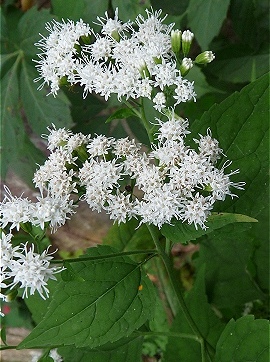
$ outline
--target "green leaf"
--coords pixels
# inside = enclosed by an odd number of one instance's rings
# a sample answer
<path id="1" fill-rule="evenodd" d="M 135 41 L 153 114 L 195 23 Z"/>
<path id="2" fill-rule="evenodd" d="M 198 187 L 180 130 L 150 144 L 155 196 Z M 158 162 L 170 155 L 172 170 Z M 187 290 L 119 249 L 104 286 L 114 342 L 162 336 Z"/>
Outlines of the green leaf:
<path id="1" fill-rule="evenodd" d="M 101 26 L 97 24 L 92 23 L 94 22 L 98 23 L 97 22 L 97 17 L 103 17 L 105 16 L 105 12 L 108 11 L 109 3 L 108 5 L 108 0 L 104 0 L 94 1 L 84 0 L 85 6 L 85 11 L 82 15 L 83 20 L 89 23 L 92 28 L 93 28 L 95 32 L 100 32 L 101 28 Z M 121 20 L 121 15 L 120 18 Z"/>
<path id="2" fill-rule="evenodd" d="M 167 335 L 165 334 L 169 332 L 168 318 L 165 309 L 162 302 L 160 298 L 159 298 L 154 309 L 154 315 L 153 320 L 149 321 L 148 326 L 149 330 L 153 332 L 164 333 L 164 335 L 161 334 L 145 335 L 143 345 L 143 349 L 142 351 L 145 356 L 153 357 L 161 352 L 165 352 L 166 346 L 168 339 Z"/>
<path id="3" fill-rule="evenodd" d="M 45 23 L 51 21 L 54 17 L 50 14 L 48 9 L 43 9 L 38 11 L 36 7 L 32 7 L 31 9 L 24 13 L 20 20 L 18 24 L 18 30 L 20 42 L 19 47 L 23 51 L 25 55 L 29 56 L 29 58 L 33 57 L 37 58 L 36 54 L 40 52 L 34 44 L 41 38 L 40 33 L 47 37 L 48 32 L 45 28 Z"/>
<path id="4" fill-rule="evenodd" d="M 233 309 L 238 306 L 244 310 L 244 303 L 257 299 L 263 299 L 264 295 L 252 277 L 248 269 L 248 265 L 253 252 L 253 238 L 251 238 L 250 227 L 246 225 L 240 228 L 230 225 L 224 228 L 222 233 L 214 232 L 200 240 L 200 248 L 199 257 L 196 261 L 197 268 L 206 263 L 206 285 L 209 301 L 221 309 Z"/>
<path id="5" fill-rule="evenodd" d="M 27 119 L 34 132 L 40 135 L 41 134 L 47 131 L 45 127 L 55 124 L 56 127 L 72 127 L 72 120 L 69 108 L 70 104 L 66 96 L 62 92 L 55 98 L 49 95 L 48 97 L 45 87 L 39 91 L 37 89 L 37 84 L 33 80 L 37 75 L 33 66 L 32 66 L 25 61 L 23 61 L 22 65 L 21 80 L 20 78 L 21 96 Z"/>
<path id="6" fill-rule="evenodd" d="M 10 164 L 16 159 L 17 154 L 18 150 L 21 146 L 24 138 L 24 128 L 22 120 L 19 113 L 19 98 L 18 75 L 17 77 L 18 69 L 18 65 L 20 60 L 18 56 L 16 61 L 11 68 L 2 79 L 1 106 L 1 138 L 2 142 L 1 157 L 1 171 L 2 177 L 4 177 Z"/>
<path id="7" fill-rule="evenodd" d="M 110 362 L 114 361 L 121 362 L 136 362 L 140 361 L 143 337 L 137 337 L 135 338 L 124 338 L 117 342 L 113 343 L 109 343 L 100 347 L 93 349 L 84 348 L 64 347 L 59 348 L 58 351 L 64 358 L 64 362 L 72 362 L 76 361 L 85 362 Z"/>
<path id="8" fill-rule="evenodd" d="M 210 304 L 208 303 L 205 291 L 205 269 L 203 266 L 198 273 L 195 284 L 185 299 L 186 304 L 190 314 L 206 341 L 214 348 L 225 325 L 220 321 L 211 308 Z M 164 361 L 176 362 L 183 361 L 188 362 L 201 361 L 201 346 L 195 339 L 184 338 L 179 335 L 179 337 L 169 337 L 166 352 L 164 357 Z M 182 334 L 188 334 L 195 337 L 181 309 L 179 311 L 171 327 L 171 332 Z"/>
<path id="9" fill-rule="evenodd" d="M 107 118 L 106 123 L 108 123 L 112 121 L 112 120 L 119 119 L 125 119 L 132 116 L 136 116 L 132 109 L 128 108 L 121 108 L 114 112 L 111 116 Z"/>
<path id="10" fill-rule="evenodd" d="M 233 223 L 242 223 L 257 222 L 257 220 L 253 218 L 249 217 L 245 215 L 229 213 L 212 213 L 208 218 L 206 225 L 208 229 L 204 230 L 200 228 L 196 230 L 195 225 L 189 225 L 180 221 L 175 221 L 172 225 L 166 224 L 162 225 L 161 231 L 162 235 L 169 239 L 173 242 L 187 243 L 188 241 L 195 240 L 204 235 L 208 234 L 217 229 L 219 229 L 226 225 Z"/>
<path id="11" fill-rule="evenodd" d="M 199 67 L 196 66 L 192 68 L 187 75 L 186 78 L 191 81 L 194 81 L 194 88 L 197 95 L 197 99 L 204 95 L 204 94 L 212 92 L 217 91 L 217 89 L 209 85 L 206 80 L 205 75 L 204 75 Z"/>
<path id="12" fill-rule="evenodd" d="M 188 8 L 188 23 L 191 29 L 194 33 L 195 37 L 202 49 L 202 50 L 206 50 L 212 40 L 219 32 L 223 22 L 225 20 L 230 2 L 230 0 L 190 0 Z M 209 21 L 211 22 L 211 27 L 209 22 Z"/>
<path id="13" fill-rule="evenodd" d="M 188 6 L 189 0 L 176 1 L 174 0 L 168 0 L 164 2 L 163 0 L 153 0 L 155 1 L 151 1 L 151 3 L 152 7 L 156 10 L 162 9 L 163 13 L 163 14 L 178 15 L 182 15 L 186 10 Z"/>
<path id="14" fill-rule="evenodd" d="M 76 0 L 74 3 L 74 0 L 53 0 L 51 1 L 52 9 L 52 13 L 56 15 L 61 19 L 68 19 L 73 20 L 75 21 L 80 19 L 84 13 L 85 11 L 85 4 L 84 0 Z"/>
<path id="15" fill-rule="evenodd" d="M 16 156 L 12 164 L 12 169 L 16 170 L 16 174 L 24 181 L 29 185 L 32 185 L 32 181 L 33 175 L 37 168 L 37 164 L 40 165 L 45 162 L 45 157 L 41 150 L 36 147 L 31 141 L 26 133 L 24 133 L 24 138 L 23 138 L 18 150 L 13 150 Z"/>
<path id="16" fill-rule="evenodd" d="M 4 325 L 2 325 L 0 333 L 0 337 L 2 341 L 5 345 L 7 345 L 6 338 L 6 326 Z"/>
<path id="17" fill-rule="evenodd" d="M 141 264 L 137 264 L 127 257 L 116 257 L 112 259 L 81 261 L 72 264 L 73 269 L 84 281 L 78 281 L 62 282 L 58 284 L 57 289 L 53 296 L 52 301 L 44 318 L 23 342 L 19 346 L 19 348 L 44 347 L 50 347 L 64 345 L 74 345 L 78 347 L 88 347 L 93 348 L 103 345 L 108 342 L 114 342 L 129 335 L 143 324 L 147 319 L 151 318 L 153 306 L 155 302 L 155 294 L 151 283 L 141 270 Z M 110 246 L 100 246 L 88 249 L 87 256 L 100 256 L 115 252 Z"/>
<path id="18" fill-rule="evenodd" d="M 231 57 L 227 59 L 223 56 L 224 52 L 218 53 L 215 61 L 210 65 L 208 70 L 217 77 L 221 80 L 228 82 L 239 83 L 243 83 L 253 81 L 269 71 L 269 54 L 267 53 L 254 55 L 250 54 L 241 56 L 233 56 L 233 52 L 232 47 L 226 50 L 228 56 L 231 48 L 232 52 Z"/>
<path id="19" fill-rule="evenodd" d="M 237 191 L 239 198 L 228 199 L 216 206 L 219 210 L 247 214 L 257 219 L 259 223 L 247 224 L 233 224 L 223 227 L 222 233 L 214 232 L 200 239 L 200 252 L 197 265 L 206 264 L 206 284 L 210 301 L 220 308 L 232 308 L 256 299 L 264 300 L 267 296 L 262 288 L 266 287 L 269 276 L 269 254 L 265 254 L 268 248 L 268 207 L 267 203 L 268 187 L 268 171 L 269 167 L 268 156 L 268 108 L 269 104 L 268 93 L 268 75 L 265 75 L 242 89 L 240 93 L 236 92 L 219 104 L 212 107 L 209 111 L 205 112 L 201 119 L 192 124 L 192 132 L 204 134 L 209 126 L 214 137 L 218 139 L 228 159 L 233 161 L 231 169 L 240 169 L 240 173 L 231 178 L 236 182 L 241 180 L 246 182 L 245 191 Z M 252 274 L 250 267 L 254 269 L 257 276 Z M 222 158 L 221 163 L 225 162 L 226 158 Z"/>
<path id="20" fill-rule="evenodd" d="M 71 91 L 67 88 L 63 89 L 71 105 L 71 114 L 73 121 L 77 124 L 77 128 L 82 127 L 87 122 L 96 116 L 102 111 L 106 110 L 107 104 L 99 98 L 93 94 L 89 94 L 84 100 L 83 95 L 83 91 L 82 87 L 74 85 Z M 79 128 L 76 132 L 82 131 Z M 95 122 L 98 123 L 96 119 Z M 96 128 L 98 127 L 96 123 Z"/>
<path id="21" fill-rule="evenodd" d="M 256 40 L 257 42 L 259 37 L 257 23 L 255 14 L 255 2 L 252 0 L 244 0 L 246 1 L 238 0 L 232 0 L 230 8 L 230 17 L 232 21 L 234 30 L 240 38 L 242 42 L 251 46 L 256 47 Z"/>
<path id="22" fill-rule="evenodd" d="M 236 321 L 232 319 L 227 325 L 222 334 L 217 344 L 217 347 L 215 359 L 216 362 L 229 362 L 233 361 L 238 362 L 246 361 L 253 362 L 267 362 L 269 359 L 269 320 L 261 319 L 254 320 L 254 316 L 250 315 L 242 317 Z"/>
<path id="23" fill-rule="evenodd" d="M 112 5 L 114 9 L 117 7 L 119 8 L 119 18 L 123 21 L 134 20 L 138 15 L 139 14 L 143 14 L 144 16 L 144 10 L 151 5 L 149 0 L 143 1 L 137 0 L 112 0 Z"/>
<path id="24" fill-rule="evenodd" d="M 53 280 L 49 280 L 48 283 L 49 294 L 49 298 L 45 299 L 45 300 L 41 298 L 39 294 L 37 292 L 32 295 L 29 296 L 24 300 L 27 306 L 31 313 L 33 319 L 36 324 L 38 324 L 44 317 L 51 302 L 53 293 L 55 292 L 57 286 L 60 281 L 60 276 L 57 275 L 57 281 Z"/>
<path id="25" fill-rule="evenodd" d="M 117 224 L 113 224 L 103 241 L 106 244 L 110 245 L 120 251 L 129 251 L 136 250 L 140 249 L 141 250 L 154 248 L 153 240 L 146 225 L 141 225 L 138 229 L 139 221 L 133 218 L 125 223 Z M 137 261 L 138 256 L 135 256 Z"/>

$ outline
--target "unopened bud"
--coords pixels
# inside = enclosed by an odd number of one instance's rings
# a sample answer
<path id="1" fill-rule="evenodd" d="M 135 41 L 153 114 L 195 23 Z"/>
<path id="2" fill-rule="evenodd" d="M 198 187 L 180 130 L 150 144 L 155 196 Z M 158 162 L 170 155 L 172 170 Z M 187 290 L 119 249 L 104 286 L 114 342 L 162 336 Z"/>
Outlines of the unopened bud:
<path id="1" fill-rule="evenodd" d="M 213 52 L 211 51 L 204 51 L 204 52 L 198 55 L 195 59 L 195 63 L 198 64 L 206 64 L 212 62 L 215 58 L 215 56 Z"/>
<path id="2" fill-rule="evenodd" d="M 182 49 L 185 57 L 188 54 L 191 46 L 192 41 L 194 37 L 194 34 L 189 30 L 187 30 L 182 33 Z"/>
<path id="3" fill-rule="evenodd" d="M 5 297 L 6 302 L 10 302 L 15 299 L 18 293 L 17 289 L 14 289 L 8 293 Z"/>
<path id="4" fill-rule="evenodd" d="M 193 66 L 193 62 L 192 59 L 188 58 L 184 58 L 181 63 L 180 68 L 179 67 L 182 76 L 185 76 Z"/>
<path id="5" fill-rule="evenodd" d="M 118 42 L 120 41 L 120 36 L 117 30 L 113 30 L 115 31 L 112 31 L 111 36 L 113 38 Z"/>
<path id="6" fill-rule="evenodd" d="M 177 55 L 178 54 L 179 54 L 181 47 L 181 39 L 182 33 L 181 31 L 177 29 L 178 30 L 172 30 L 171 33 L 171 44 L 173 52 Z"/>
<path id="7" fill-rule="evenodd" d="M 144 62 L 140 65 L 139 70 L 140 74 L 142 77 L 143 78 L 150 78 L 150 73 L 145 62 L 143 61 Z"/>

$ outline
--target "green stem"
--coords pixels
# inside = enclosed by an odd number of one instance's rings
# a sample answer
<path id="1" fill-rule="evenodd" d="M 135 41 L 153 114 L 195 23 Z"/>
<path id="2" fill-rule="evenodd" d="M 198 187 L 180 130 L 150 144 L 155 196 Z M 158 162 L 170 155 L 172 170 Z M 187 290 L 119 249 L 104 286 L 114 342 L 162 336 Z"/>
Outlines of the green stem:
<path id="1" fill-rule="evenodd" d="M 0 346 L 0 350 L 17 349 L 16 348 L 18 347 L 16 345 L 12 346 L 13 345 L 9 346 Z"/>
<path id="2" fill-rule="evenodd" d="M 202 343 L 201 342 L 196 335 L 182 333 L 168 332 L 162 332 L 154 331 L 146 332 L 136 331 L 132 333 L 133 335 L 148 336 L 155 336 L 155 335 L 159 336 L 163 336 L 180 338 L 191 339 L 197 341 L 198 343 Z"/>
<path id="3" fill-rule="evenodd" d="M 171 285 L 168 285 L 167 274 L 165 270 L 164 271 L 164 266 L 161 259 L 155 259 L 153 260 L 160 285 L 161 289 L 164 294 L 166 298 L 167 303 L 172 315 L 172 317 L 175 317 L 177 313 L 178 307 L 177 309 L 174 291 L 172 289 Z"/>
<path id="4" fill-rule="evenodd" d="M 155 249 L 150 249 L 152 250 L 141 250 L 133 251 L 121 252 L 112 254 L 95 256 L 84 257 L 72 258 L 60 260 L 52 260 L 51 263 L 57 264 L 61 264 L 64 262 L 79 262 L 93 260 L 100 260 L 113 258 L 121 256 L 129 255 L 144 254 L 153 254 L 153 256 L 157 255 L 157 253 Z"/>
<path id="5" fill-rule="evenodd" d="M 127 102 L 125 102 L 126 106 L 131 109 L 132 109 L 133 113 L 139 118 L 142 124 L 146 130 L 148 137 L 151 143 L 154 141 L 153 135 L 151 131 L 151 125 L 148 121 L 145 114 L 143 102 L 143 99 L 141 99 L 141 104 L 140 108 L 141 112 L 137 110 L 137 109 L 133 107 Z"/>
<path id="6" fill-rule="evenodd" d="M 202 345 L 203 355 L 202 359 L 205 360 L 205 353 L 211 362 L 214 355 L 214 351 L 213 347 L 206 342 L 204 338 L 193 319 L 185 303 L 185 301 L 181 291 L 179 287 L 179 281 L 175 274 L 175 271 L 172 264 L 171 260 L 162 247 L 160 243 L 156 228 L 152 225 L 146 224 L 155 244 L 161 258 L 167 271 L 169 278 L 178 301 L 179 306 L 183 313 L 189 325 L 193 332 L 197 337 L 200 341 Z"/>
<path id="7" fill-rule="evenodd" d="M 172 245 L 171 241 L 167 238 L 166 237 L 166 242 L 165 251 L 167 255 L 169 255 L 171 251 Z"/>

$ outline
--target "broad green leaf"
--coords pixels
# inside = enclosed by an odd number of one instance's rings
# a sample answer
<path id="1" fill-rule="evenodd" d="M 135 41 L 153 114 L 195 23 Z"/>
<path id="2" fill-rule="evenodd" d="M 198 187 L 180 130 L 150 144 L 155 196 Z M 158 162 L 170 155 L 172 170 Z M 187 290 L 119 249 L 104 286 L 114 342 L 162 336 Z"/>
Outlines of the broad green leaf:
<path id="1" fill-rule="evenodd" d="M 150 320 L 148 324 L 149 331 L 160 333 L 164 333 L 164 335 L 160 334 L 146 335 L 144 338 L 143 347 L 142 351 L 145 356 L 153 357 L 159 353 L 165 352 L 167 342 L 168 338 L 166 334 L 169 330 L 168 318 L 166 313 L 167 311 L 164 307 L 162 302 L 160 298 L 157 301 L 156 306 L 154 312 L 153 320 Z"/>
<path id="2" fill-rule="evenodd" d="M 125 338 L 117 342 L 113 343 L 109 343 L 100 347 L 93 349 L 85 348 L 63 347 L 59 348 L 58 351 L 63 357 L 65 362 L 72 362 L 76 361 L 85 362 L 111 362 L 115 361 L 120 362 L 136 362 L 140 361 L 141 355 L 143 337 L 137 337 L 135 338 Z"/>
<path id="3" fill-rule="evenodd" d="M 33 175 L 37 168 L 37 164 L 40 165 L 45 162 L 45 157 L 41 150 L 36 147 L 31 141 L 25 132 L 22 142 L 19 146 L 19 150 L 17 150 L 17 154 L 11 166 L 13 170 L 16 170 L 16 174 L 24 181 L 29 185 L 32 185 L 32 181 Z M 14 149 L 13 152 L 14 154 Z"/>
<path id="4" fill-rule="evenodd" d="M 180 221 L 176 221 L 171 224 L 173 225 L 164 224 L 161 229 L 161 233 L 167 238 L 174 242 L 188 243 L 188 241 L 195 240 L 204 235 L 208 234 L 217 229 L 219 229 L 226 225 L 233 223 L 242 223 L 257 222 L 257 220 L 253 218 L 249 217 L 245 215 L 229 213 L 212 213 L 208 218 L 206 224 L 207 228 L 208 229 L 204 230 L 200 228 L 196 229 L 194 225 L 189 225 Z"/>
<path id="5" fill-rule="evenodd" d="M 198 273 L 195 284 L 185 299 L 186 305 L 188 308 L 190 314 L 204 338 L 214 348 L 225 325 L 220 321 L 211 308 L 210 304 L 208 303 L 205 291 L 205 269 L 203 266 Z M 184 315 L 180 309 L 171 327 L 171 332 L 179 333 L 178 337 L 169 337 L 165 355 L 164 357 L 164 361 L 177 362 L 182 361 L 189 362 L 202 361 L 200 343 L 193 339 L 187 338 L 183 338 L 180 334 L 187 334 L 195 336 Z"/>
<path id="6" fill-rule="evenodd" d="M 139 14 L 146 15 L 144 10 L 148 7 L 150 6 L 150 1 L 148 0 L 142 2 L 138 0 L 112 0 L 112 5 L 114 9 L 117 7 L 119 8 L 119 18 L 123 21 L 134 20 L 137 16 Z"/>
<path id="7" fill-rule="evenodd" d="M 241 362 L 245 361 L 254 362 L 267 362 L 269 359 L 269 336 L 270 330 L 269 325 L 269 321 L 265 319 L 259 319 L 255 320 L 253 315 L 248 315 L 242 317 L 236 321 L 232 319 L 227 325 L 220 337 L 217 346 L 215 360 L 217 362 Z"/>
<path id="8" fill-rule="evenodd" d="M 10 63 L 12 61 L 14 62 L 19 54 L 18 52 L 14 52 L 14 53 L 1 54 L 0 57 L 0 65 L 1 75 L 0 73 L 1 79 L 5 73 L 4 69 L 7 67 L 6 63 Z M 12 64 L 10 67 L 7 68 L 11 68 Z"/>
<path id="9" fill-rule="evenodd" d="M 268 53 L 253 55 L 236 56 L 236 57 L 231 56 L 230 58 L 226 59 L 222 56 L 223 52 L 221 54 L 217 54 L 217 58 L 209 67 L 209 71 L 221 80 L 228 82 L 238 83 L 242 83 L 249 82 L 253 81 L 269 71 L 269 55 Z M 227 50 L 229 53 L 230 49 Z"/>
<path id="10" fill-rule="evenodd" d="M 108 11 L 109 4 L 107 0 L 103 0 L 95 1 L 84 0 L 85 6 L 85 12 L 82 16 L 83 20 L 89 23 L 89 24 L 96 32 L 100 32 L 102 26 L 94 23 L 98 23 L 97 18 L 98 17 L 105 17 L 105 12 Z"/>
<path id="11" fill-rule="evenodd" d="M 32 7 L 31 9 L 24 13 L 18 25 L 18 29 L 20 42 L 19 46 L 23 51 L 25 55 L 29 56 L 31 61 L 31 57 L 37 58 L 36 54 L 41 52 L 34 44 L 41 38 L 40 33 L 45 36 L 49 33 L 45 28 L 45 23 L 53 20 L 53 16 L 50 14 L 48 9 L 43 9 L 38 11 L 36 7 Z"/>
<path id="12" fill-rule="evenodd" d="M 209 111 L 204 113 L 201 119 L 192 124 L 192 130 L 203 135 L 210 126 L 214 137 L 218 139 L 228 159 L 234 161 L 229 169 L 239 169 L 240 173 L 231 178 L 236 182 L 241 180 L 246 182 L 244 191 L 235 191 L 240 198 L 228 199 L 218 205 L 217 209 L 249 215 L 257 219 L 259 223 L 249 224 L 234 224 L 226 226 L 222 229 L 222 233 L 216 232 L 202 237 L 198 264 L 207 264 L 206 277 L 206 284 L 211 302 L 221 308 L 232 308 L 255 299 L 265 300 L 267 296 L 262 289 L 266 287 L 269 274 L 269 257 L 259 250 L 267 251 L 268 245 L 268 203 L 267 199 L 268 191 L 268 127 L 268 75 L 265 75 L 242 89 L 240 93 L 236 92 L 218 105 L 214 105 Z M 252 274 L 253 268 L 258 271 L 257 277 Z M 222 158 L 221 163 L 225 162 L 226 158 Z"/>
<path id="13" fill-rule="evenodd" d="M 163 0 L 155 0 L 151 1 L 151 4 L 155 10 L 157 10 L 162 9 L 163 13 L 163 14 L 178 15 L 182 15 L 186 10 L 188 6 L 189 1 L 187 0 L 177 1 L 177 2 L 174 0 L 168 0 L 164 2 Z"/>
<path id="14" fill-rule="evenodd" d="M 191 29 L 194 33 L 196 39 L 203 50 L 207 50 L 209 45 L 212 40 L 219 32 L 223 22 L 225 20 L 230 2 L 230 0 L 190 0 L 188 8 L 188 23 Z"/>
<path id="15" fill-rule="evenodd" d="M 16 158 L 18 150 L 20 149 L 24 138 L 24 128 L 22 120 L 19 113 L 19 101 L 18 72 L 19 56 L 10 70 L 2 79 L 1 100 L 1 163 L 1 171 L 2 177 L 4 177 L 8 168 Z"/>
<path id="16" fill-rule="evenodd" d="M 39 294 L 37 292 L 25 299 L 25 302 L 27 306 L 31 313 L 33 319 L 36 324 L 38 324 L 44 317 L 51 302 L 53 294 L 56 289 L 57 286 L 61 279 L 57 274 L 57 281 L 51 280 L 48 281 L 49 297 L 50 298 L 45 299 L 45 300 L 41 298 Z"/>
<path id="17" fill-rule="evenodd" d="M 85 347 L 94 348 L 130 335 L 134 330 L 138 328 L 148 319 L 152 317 L 152 310 L 155 303 L 155 295 L 153 287 L 149 280 L 141 270 L 141 264 L 137 264 L 127 257 L 117 257 L 110 259 L 102 259 L 86 261 L 79 261 L 71 265 L 73 269 L 83 281 L 59 282 L 45 317 L 19 346 L 19 348 L 44 347 L 50 347 L 73 344 L 77 347 Z M 100 246 L 88 249 L 87 256 L 100 256 L 115 252 L 110 246 Z"/>
<path id="18" fill-rule="evenodd" d="M 233 224 L 223 228 L 222 233 L 215 231 L 200 240 L 200 248 L 199 257 L 196 261 L 197 268 L 206 263 L 206 287 L 210 302 L 222 309 L 233 309 L 238 306 L 244 310 L 244 303 L 257 299 L 263 299 L 266 297 L 253 278 L 248 268 L 253 252 L 252 237 L 250 227 L 246 224 L 240 227 Z"/>
<path id="19" fill-rule="evenodd" d="M 132 116 L 136 116 L 136 114 L 131 110 L 133 109 L 125 108 L 121 108 L 114 112 L 111 116 L 107 118 L 106 123 L 108 123 L 112 121 L 112 120 L 119 119 L 125 119 Z"/>
<path id="20" fill-rule="evenodd" d="M 194 89 L 197 95 L 197 99 L 204 95 L 204 94 L 212 92 L 217 91 L 217 89 L 209 85 L 206 80 L 205 75 L 204 75 L 199 67 L 196 66 L 192 68 L 187 75 L 186 78 L 191 81 L 194 81 Z"/>
<path id="21" fill-rule="evenodd" d="M 114 247 L 120 251 L 125 251 L 149 249 L 154 248 L 153 240 L 146 226 L 147 225 L 141 225 L 138 229 L 139 221 L 133 218 L 125 223 L 121 223 L 120 225 L 116 224 L 112 225 L 112 226 L 107 234 L 104 239 L 103 242 Z"/>
<path id="22" fill-rule="evenodd" d="M 74 0 L 52 0 L 51 3 L 52 8 L 52 12 L 53 14 L 58 16 L 59 19 L 68 19 L 76 21 L 81 19 L 85 11 L 85 1 L 83 0 L 76 0 L 74 3 Z"/>
<path id="23" fill-rule="evenodd" d="M 34 132 L 40 135 L 46 131 L 46 127 L 55 124 L 56 127 L 71 127 L 72 121 L 70 113 L 69 102 L 66 96 L 62 93 L 55 98 L 52 96 L 48 96 L 45 88 L 39 91 L 37 89 L 37 84 L 33 80 L 37 75 L 34 68 L 24 60 L 23 60 L 20 83 L 22 100 L 27 119 Z"/>
<path id="24" fill-rule="evenodd" d="M 79 86 L 74 86 L 71 90 L 67 88 L 62 88 L 65 94 L 69 100 L 71 107 L 71 114 L 73 121 L 77 124 L 77 128 L 83 127 L 85 123 L 90 121 L 102 111 L 106 110 L 107 104 L 99 98 L 93 94 L 89 94 L 84 100 L 83 95 L 83 89 Z M 93 121 L 96 125 L 96 129 L 98 125 L 98 121 Z M 104 121 L 99 123 L 105 123 Z M 82 131 L 79 130 L 75 132 Z"/>
<path id="25" fill-rule="evenodd" d="M 230 17 L 232 21 L 232 25 L 234 30 L 240 38 L 242 42 L 251 46 L 252 47 L 256 47 L 256 43 L 259 39 L 258 29 L 255 8 L 255 2 L 252 0 L 244 0 L 246 1 L 238 0 L 232 0 L 230 8 Z"/>

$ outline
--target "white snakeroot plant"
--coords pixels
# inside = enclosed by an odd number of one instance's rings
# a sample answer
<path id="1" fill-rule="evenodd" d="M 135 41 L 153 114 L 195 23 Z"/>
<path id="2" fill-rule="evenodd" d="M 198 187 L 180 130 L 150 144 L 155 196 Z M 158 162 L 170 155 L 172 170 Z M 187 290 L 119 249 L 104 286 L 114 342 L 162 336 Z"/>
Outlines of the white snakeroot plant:
<path id="1" fill-rule="evenodd" d="M 6 301 L 11 293 L 21 288 L 23 298 L 38 292 L 44 300 L 49 296 L 48 281 L 57 279 L 55 275 L 65 268 L 51 265 L 61 262 L 53 260 L 53 256 L 42 243 L 48 228 L 54 233 L 70 219 L 81 202 L 86 202 L 90 209 L 98 212 L 105 211 L 115 223 L 121 224 L 135 218 L 139 227 L 145 223 L 155 244 L 156 252 L 163 261 L 175 291 L 178 287 L 173 276 L 172 265 L 169 261 L 171 246 L 166 239 L 166 248 L 160 243 L 164 241 L 163 227 L 174 227 L 175 223 L 192 225 L 194 233 L 203 232 L 208 228 L 207 220 L 217 202 L 224 201 L 226 196 L 235 197 L 232 188 L 243 190 L 244 183 L 230 180 L 239 170 L 226 170 L 232 165 L 229 160 L 221 161 L 226 157 L 217 140 L 213 137 L 210 129 L 192 139 L 188 120 L 177 115 L 178 104 L 197 100 L 193 82 L 184 77 L 195 64 L 208 64 L 215 58 L 211 50 L 199 54 L 194 61 L 188 57 L 194 36 L 191 31 L 173 30 L 174 24 L 166 25 L 160 11 L 146 10 L 146 16 L 138 15 L 134 21 L 120 22 L 117 8 L 113 19 L 106 12 L 104 17 L 98 17 L 97 24 L 101 26 L 100 32 L 96 32 L 81 20 L 76 23 L 70 20 L 45 24 L 50 35 L 41 39 L 36 45 L 41 52 L 36 66 L 40 75 L 35 81 L 42 81 L 41 87 L 48 86 L 52 95 L 56 97 L 62 85 L 82 87 L 84 99 L 90 92 L 103 97 L 107 101 L 113 94 L 138 119 L 144 127 L 150 142 L 149 148 L 128 137 L 117 139 L 103 135 L 86 135 L 62 128 L 48 127 L 48 135 L 43 135 L 50 153 L 44 164 L 39 166 L 33 177 L 33 183 L 39 192 L 34 203 L 26 198 L 13 196 L 6 186 L 4 199 L 0 204 L 0 227 L 3 231 L 1 239 L 1 275 L 0 285 L 3 290 L 0 299 Z M 16 246 L 12 245 L 12 234 L 14 229 L 27 231 L 34 241 Z M 203 341 L 192 319 L 186 312 L 185 302 L 179 292 L 177 296 L 178 303 L 198 341 Z M 155 116 L 151 119 L 146 118 L 144 98 L 152 105 Z M 79 258 L 65 261 L 69 263 L 83 260 Z M 108 287 L 105 294 L 110 292 L 111 285 L 107 279 Z M 104 290 L 103 295 L 95 299 L 95 303 L 103 298 Z M 144 287 L 139 284 L 138 292 Z"/>

